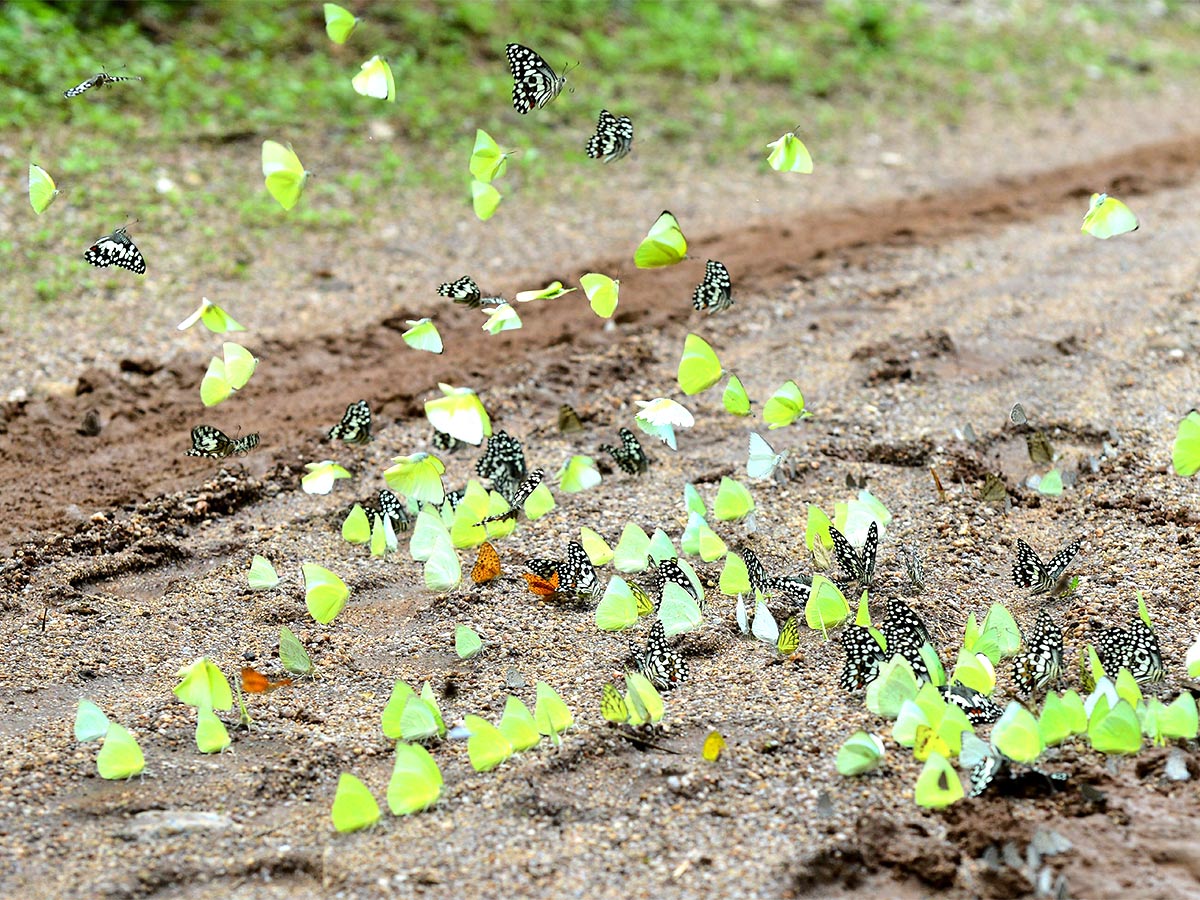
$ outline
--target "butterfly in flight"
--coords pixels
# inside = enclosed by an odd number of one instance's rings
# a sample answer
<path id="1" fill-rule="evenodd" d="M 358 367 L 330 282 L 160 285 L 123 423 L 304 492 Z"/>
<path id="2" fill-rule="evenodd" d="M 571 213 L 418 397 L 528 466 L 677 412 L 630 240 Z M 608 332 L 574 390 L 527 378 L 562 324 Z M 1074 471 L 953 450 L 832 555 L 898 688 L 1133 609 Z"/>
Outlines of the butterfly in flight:
<path id="1" fill-rule="evenodd" d="M 633 128 L 631 120 L 627 116 L 615 117 L 607 109 L 602 109 L 599 116 L 596 132 L 587 142 L 586 151 L 590 158 L 600 158 L 606 163 L 622 158 L 632 150 Z"/>
<path id="2" fill-rule="evenodd" d="M 1022 694 L 1030 694 L 1045 687 L 1061 675 L 1064 650 L 1062 631 L 1044 608 L 1039 613 L 1033 629 L 1025 644 L 1025 650 L 1013 659 L 1015 685 Z"/>
<path id="3" fill-rule="evenodd" d="M 483 297 L 480 290 L 471 277 L 463 276 L 453 282 L 441 284 L 436 291 L 439 295 L 451 298 L 456 303 L 462 304 L 470 308 L 477 308 L 487 305 L 497 305 L 506 301 L 500 297 Z"/>
<path id="4" fill-rule="evenodd" d="M 365 445 L 371 441 L 371 427 L 372 419 L 369 407 L 365 400 L 360 400 L 352 403 L 348 406 L 340 422 L 331 428 L 328 434 L 328 440 L 342 440 L 349 444 L 360 445 Z"/>
<path id="5" fill-rule="evenodd" d="M 101 268 L 115 265 L 143 276 L 146 271 L 145 258 L 127 235 L 127 226 L 122 226 L 111 233 L 97 239 L 83 254 L 84 259 L 93 266 Z"/>
<path id="6" fill-rule="evenodd" d="M 102 71 L 64 92 L 64 98 L 73 98 L 93 88 L 98 88 L 108 84 L 114 84 L 124 81 L 142 81 L 141 76 L 114 76 Z"/>
<path id="7" fill-rule="evenodd" d="M 243 456 L 259 444 L 260 437 L 258 433 L 252 433 L 237 439 L 231 439 L 217 428 L 207 425 L 198 425 L 193 428 L 191 434 L 192 446 L 185 454 L 189 456 L 221 459 L 233 455 Z"/>
<path id="8" fill-rule="evenodd" d="M 1122 667 L 1128 669 L 1139 684 L 1158 682 L 1164 680 L 1165 672 L 1158 640 L 1153 630 L 1141 618 L 1136 618 L 1128 630 L 1118 628 L 1108 628 L 1100 631 L 1095 643 L 1096 652 L 1106 673 L 1114 678 Z"/>
<path id="9" fill-rule="evenodd" d="M 531 49 L 515 43 L 506 45 L 506 56 L 514 82 L 512 94 L 512 100 L 515 110 L 522 115 L 527 114 L 533 107 L 542 108 L 560 93 L 565 84 L 567 68 L 560 77 L 543 58 Z"/>
<path id="10" fill-rule="evenodd" d="M 723 263 L 709 259 L 706 263 L 704 280 L 695 288 L 693 295 L 693 307 L 697 310 L 708 310 L 709 314 L 730 308 L 733 304 L 731 293 L 731 280 L 727 269 Z"/>
<path id="11" fill-rule="evenodd" d="M 507 512 L 483 518 L 481 523 L 486 523 L 516 518 L 524 503 L 543 480 L 545 473 L 543 469 L 539 468 L 532 471 L 513 493 L 510 501 L 510 508 Z"/>
<path id="12" fill-rule="evenodd" d="M 845 536 L 833 526 L 829 527 L 834 546 L 834 554 L 839 566 L 847 576 L 856 581 L 863 587 L 869 586 L 872 581 L 876 564 L 879 538 L 877 523 L 873 520 L 869 527 L 866 539 L 861 550 L 856 550 Z"/>
<path id="13" fill-rule="evenodd" d="M 689 676 L 689 666 L 682 655 L 668 646 L 662 621 L 656 621 L 651 629 L 645 650 L 634 646 L 630 647 L 635 668 L 649 680 L 658 690 L 669 690 L 681 684 Z"/>
<path id="14" fill-rule="evenodd" d="M 640 443 L 632 431 L 627 428 L 623 427 L 618 431 L 622 442 L 622 447 L 617 448 L 607 444 L 600 445 L 600 451 L 610 453 L 618 467 L 628 474 L 635 475 L 647 472 L 649 461 Z"/>
<path id="15" fill-rule="evenodd" d="M 1076 539 L 1057 553 L 1047 564 L 1043 564 L 1037 554 L 1023 540 L 1017 539 L 1017 560 L 1011 571 L 1015 585 L 1031 589 L 1032 596 L 1057 590 L 1058 583 L 1067 567 L 1081 548 L 1081 539 Z"/>

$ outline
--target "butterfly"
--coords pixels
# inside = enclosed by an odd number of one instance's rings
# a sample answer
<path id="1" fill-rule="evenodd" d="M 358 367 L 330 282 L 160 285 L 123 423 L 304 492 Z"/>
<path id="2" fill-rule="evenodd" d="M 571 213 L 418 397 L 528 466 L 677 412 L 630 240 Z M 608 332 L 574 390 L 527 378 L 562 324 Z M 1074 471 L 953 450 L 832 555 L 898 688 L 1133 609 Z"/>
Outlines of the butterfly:
<path id="1" fill-rule="evenodd" d="M 1007 499 L 1007 488 L 1004 481 L 996 474 L 989 472 L 985 474 L 983 486 L 980 491 L 980 496 L 983 501 L 988 502 L 1001 502 Z"/>
<path id="2" fill-rule="evenodd" d="M 790 657 L 797 653 L 800 640 L 799 619 L 793 615 L 788 617 L 780 631 L 776 644 L 777 651 L 782 655 Z"/>
<path id="3" fill-rule="evenodd" d="M 1026 434 L 1027 451 L 1031 461 L 1037 464 L 1051 464 L 1056 456 L 1053 447 L 1046 434 L 1041 431 L 1034 431 Z"/>
<path id="4" fill-rule="evenodd" d="M 431 442 L 434 448 L 442 452 L 450 453 L 454 451 L 464 443 L 446 432 L 444 432 L 434 429 L 434 434 Z"/>
<path id="5" fill-rule="evenodd" d="M 257 446 L 260 438 L 259 433 L 252 433 L 237 439 L 231 439 L 217 428 L 207 425 L 198 425 L 193 428 L 191 434 L 192 446 L 185 454 L 189 456 L 215 458 L 225 458 L 231 455 L 243 456 Z"/>
<path id="6" fill-rule="evenodd" d="M 466 493 L 465 488 L 461 488 L 451 491 L 447 491 L 445 495 L 445 502 L 450 504 L 451 509 L 456 509 L 459 504 L 464 498 Z"/>
<path id="7" fill-rule="evenodd" d="M 1064 652 L 1062 631 L 1044 608 L 1039 613 L 1030 637 L 1026 641 L 1026 649 L 1013 660 L 1014 680 L 1018 690 L 1026 695 L 1045 687 L 1061 675 Z"/>
<path id="8" fill-rule="evenodd" d="M 515 519 L 524 503 L 543 480 L 545 473 L 543 469 L 539 468 L 532 471 L 518 487 L 512 493 L 511 497 L 506 497 L 510 504 L 510 508 L 507 512 L 483 518 L 482 523 Z"/>
<path id="9" fill-rule="evenodd" d="M 674 559 L 664 559 L 659 562 L 656 568 L 651 571 L 648 577 L 651 592 L 661 597 L 664 586 L 668 581 L 674 583 L 685 590 L 698 603 L 700 602 L 695 588 L 690 579 Z"/>
<path id="10" fill-rule="evenodd" d="M 584 427 L 577 413 L 571 405 L 565 403 L 560 405 L 558 413 L 558 429 L 560 433 L 570 433 L 583 431 Z"/>
<path id="11" fill-rule="evenodd" d="M 1120 628 L 1108 628 L 1101 631 L 1095 642 L 1096 652 L 1106 672 L 1114 677 L 1121 668 L 1127 668 L 1138 683 L 1152 683 L 1162 681 L 1165 673 L 1158 640 L 1153 630 L 1137 617 L 1127 631 Z"/>
<path id="12" fill-rule="evenodd" d="M 1051 773 L 1030 765 L 1018 773 L 1014 773 L 1011 761 L 997 753 L 989 752 L 970 772 L 971 787 L 968 796 L 978 797 L 993 786 L 1000 792 L 1006 795 L 1028 796 L 1026 792 L 1030 787 L 1039 788 L 1045 794 L 1047 786 L 1052 790 L 1066 782 L 1070 776 L 1066 773 Z"/>
<path id="13" fill-rule="evenodd" d="M 527 582 L 530 592 L 541 597 L 551 597 L 558 593 L 559 579 L 557 568 L 545 577 L 536 573 L 521 573 Z"/>
<path id="14" fill-rule="evenodd" d="M 64 98 L 73 98 L 93 88 L 98 88 L 108 84 L 114 84 L 119 82 L 133 80 L 142 81 L 141 76 L 112 76 L 102 71 L 64 92 Z"/>
<path id="15" fill-rule="evenodd" d="M 631 651 L 636 669 L 642 674 L 659 690 L 669 690 L 681 684 L 689 676 L 689 666 L 682 655 L 668 646 L 663 623 L 657 620 L 652 626 L 645 650 L 631 646 Z"/>
<path id="16" fill-rule="evenodd" d="M 704 279 L 695 289 L 693 295 L 693 307 L 697 310 L 708 309 L 710 313 L 727 309 L 733 305 L 731 294 L 731 280 L 727 269 L 723 263 L 713 260 L 707 260 Z"/>
<path id="17" fill-rule="evenodd" d="M 1017 539 L 1017 561 L 1012 570 L 1013 580 L 1016 585 L 1032 589 L 1031 594 L 1035 595 L 1049 592 L 1054 589 L 1065 570 L 1080 549 L 1081 539 L 1074 540 L 1051 559 L 1048 564 L 1044 564 L 1033 550 L 1023 540 Z"/>
<path id="18" fill-rule="evenodd" d="M 1010 411 L 1009 416 L 1010 421 L 1015 425 L 1022 425 L 1027 424 L 1028 418 L 1022 403 L 1018 402 L 1013 404 Z"/>
<path id="19" fill-rule="evenodd" d="M 487 305 L 497 305 L 504 302 L 503 298 L 497 297 L 482 297 L 480 289 L 470 276 L 463 276 L 453 282 L 441 284 L 436 291 L 439 295 L 451 298 L 457 303 L 463 304 L 469 308 L 477 308 Z"/>
<path id="20" fill-rule="evenodd" d="M 328 440 L 341 439 L 347 443 L 357 445 L 365 445 L 371 441 L 371 425 L 372 419 L 369 407 L 365 400 L 360 400 L 352 403 L 348 406 L 340 422 L 331 428 L 328 434 Z"/>
<path id="21" fill-rule="evenodd" d="M 929 681 L 931 676 L 920 652 L 922 646 L 930 641 L 929 633 L 924 623 L 909 606 L 898 598 L 893 597 L 888 601 L 886 618 L 881 629 L 886 643 L 886 653 L 889 658 L 897 654 L 903 656 L 910 664 L 918 680 Z"/>
<path id="22" fill-rule="evenodd" d="M 945 685 L 939 688 L 943 698 L 946 702 L 960 708 L 966 715 L 971 724 L 975 726 L 994 723 L 999 720 L 1003 713 L 1003 709 L 988 697 L 980 692 L 959 684 Z"/>
<path id="23" fill-rule="evenodd" d="M 839 684 L 845 691 L 862 690 L 877 677 L 880 664 L 885 661 L 885 655 L 877 640 L 868 628 L 852 624 L 841 633 L 840 638 L 846 657 Z"/>
<path id="24" fill-rule="evenodd" d="M 635 435 L 627 428 L 623 427 L 618 431 L 622 442 L 622 447 L 617 448 L 607 444 L 602 444 L 599 449 L 610 454 L 619 468 L 628 474 L 635 475 L 646 472 L 648 468 L 649 461 Z"/>
<path id="25" fill-rule="evenodd" d="M 292 679 L 287 677 L 274 681 L 270 680 L 267 676 L 250 667 L 243 667 L 241 671 L 242 685 L 242 691 L 246 693 L 270 693 L 278 688 L 292 685 Z"/>
<path id="26" fill-rule="evenodd" d="M 904 547 L 904 561 L 906 573 L 912 586 L 917 593 L 921 592 L 924 587 L 924 575 L 923 560 L 919 544 L 909 544 Z"/>
<path id="27" fill-rule="evenodd" d="M 607 721 L 617 724 L 621 724 L 629 720 L 629 709 L 618 688 L 611 683 L 605 683 L 602 688 L 601 711 L 603 716 Z"/>
<path id="28" fill-rule="evenodd" d="M 510 474 L 517 479 L 524 478 L 527 470 L 523 448 L 520 440 L 509 435 L 504 431 L 498 431 L 489 437 L 483 454 L 476 464 L 476 473 L 482 477 L 495 480 L 499 475 Z"/>
<path id="29" fill-rule="evenodd" d="M 601 158 L 605 164 L 621 158 L 631 152 L 633 137 L 633 128 L 631 120 L 627 116 L 615 117 L 607 109 L 601 109 L 595 135 L 589 138 L 586 147 L 587 155 L 591 158 Z"/>
<path id="30" fill-rule="evenodd" d="M 878 546 L 878 529 L 876 521 L 872 521 L 861 551 L 856 551 L 845 536 L 831 525 L 829 530 L 834 546 L 834 553 L 840 568 L 852 579 L 858 582 L 861 587 L 869 586 L 873 578 L 876 562 Z"/>
<path id="31" fill-rule="evenodd" d="M 539 54 L 517 43 L 509 43 L 505 52 L 514 82 L 512 93 L 513 106 L 517 112 L 523 115 L 535 107 L 542 108 L 560 93 L 566 81 L 566 68 L 562 76 L 558 76 Z"/>
<path id="32" fill-rule="evenodd" d="M 488 582 L 497 577 L 501 571 L 501 561 L 498 553 L 490 542 L 484 541 L 480 546 L 477 560 L 472 568 L 471 575 L 472 581 L 477 584 Z"/>
<path id="33" fill-rule="evenodd" d="M 549 579 L 553 576 L 557 578 L 559 590 L 598 600 L 601 593 L 601 589 L 594 567 L 581 544 L 572 540 L 568 545 L 566 559 L 561 561 L 545 558 L 533 558 L 527 561 L 526 565 L 535 575 L 545 580 Z"/>
<path id="34" fill-rule="evenodd" d="M 407 531 L 410 521 L 407 509 L 398 496 L 387 489 L 380 489 L 378 496 L 378 502 L 379 512 L 382 517 L 391 521 L 393 531 Z"/>
<path id="35" fill-rule="evenodd" d="M 122 226 L 110 234 L 97 239 L 83 254 L 84 259 L 93 266 L 102 268 L 114 265 L 127 269 L 137 274 L 144 275 L 146 271 L 145 258 L 127 235 L 127 226 Z"/>

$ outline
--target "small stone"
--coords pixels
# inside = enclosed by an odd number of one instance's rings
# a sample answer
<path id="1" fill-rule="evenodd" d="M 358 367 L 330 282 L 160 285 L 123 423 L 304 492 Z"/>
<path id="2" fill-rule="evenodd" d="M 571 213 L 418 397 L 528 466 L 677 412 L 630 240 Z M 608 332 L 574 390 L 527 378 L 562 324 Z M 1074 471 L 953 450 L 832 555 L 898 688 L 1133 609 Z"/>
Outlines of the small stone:
<path id="1" fill-rule="evenodd" d="M 1171 781 L 1182 782 L 1190 779 L 1190 774 L 1188 770 L 1186 757 L 1182 750 L 1175 748 L 1168 756 L 1164 765 L 1164 776 Z"/>
<path id="2" fill-rule="evenodd" d="M 128 840 L 148 842 L 157 841 L 167 836 L 210 831 L 224 831 L 234 828 L 235 824 L 231 818 L 225 815 L 211 812 L 176 810 L 150 810 L 137 814 L 123 829 L 118 832 L 118 836 Z"/>

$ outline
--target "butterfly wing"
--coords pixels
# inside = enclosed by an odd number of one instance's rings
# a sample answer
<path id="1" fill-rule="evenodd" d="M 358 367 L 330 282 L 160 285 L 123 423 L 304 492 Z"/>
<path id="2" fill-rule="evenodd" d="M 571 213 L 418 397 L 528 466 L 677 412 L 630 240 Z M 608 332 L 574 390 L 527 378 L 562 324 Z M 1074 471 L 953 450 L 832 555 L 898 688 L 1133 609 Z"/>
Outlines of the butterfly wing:
<path id="1" fill-rule="evenodd" d="M 840 638 L 845 654 L 845 661 L 840 680 L 840 686 L 847 691 L 861 690 L 877 677 L 879 668 L 884 659 L 884 654 L 877 641 L 868 628 L 852 624 L 842 632 Z"/>
<path id="2" fill-rule="evenodd" d="M 1046 567 L 1028 544 L 1021 539 L 1017 539 L 1017 560 L 1013 567 L 1012 572 L 1014 583 L 1018 586 L 1032 589 L 1033 594 L 1043 593 L 1049 590 L 1054 581 L 1050 576 Z"/>
<path id="3" fill-rule="evenodd" d="M 328 434 L 330 441 L 339 439 L 354 445 L 365 445 L 371 441 L 371 429 L 372 419 L 369 407 L 366 400 L 360 400 L 352 403 L 348 406 L 340 422 L 331 428 Z"/>
<path id="4" fill-rule="evenodd" d="M 490 542 L 486 541 L 480 546 L 477 560 L 472 569 L 471 576 L 473 582 L 477 584 L 490 581 L 498 576 L 501 571 L 501 561 L 498 553 Z"/>
<path id="5" fill-rule="evenodd" d="M 453 282 L 441 284 L 437 290 L 439 295 L 451 298 L 454 302 L 463 304 L 471 308 L 475 308 L 481 305 L 481 292 L 475 282 L 468 276 L 463 276 Z"/>
<path id="6" fill-rule="evenodd" d="M 599 158 L 607 163 L 623 157 L 631 151 L 633 136 L 633 128 L 631 120 L 627 117 L 615 117 L 607 110 L 601 110 L 595 134 L 587 142 L 586 151 L 589 158 Z"/>
<path id="7" fill-rule="evenodd" d="M 669 647 L 662 621 L 656 621 L 652 627 L 645 651 L 634 654 L 638 669 L 658 690 L 668 690 L 677 686 L 687 679 L 689 672 L 689 667 L 683 656 Z"/>
<path id="8" fill-rule="evenodd" d="M 559 569 L 561 589 L 572 591 L 577 595 L 587 597 L 598 601 L 601 591 L 600 585 L 593 564 L 581 544 L 572 540 L 568 545 L 566 558 Z"/>
<path id="9" fill-rule="evenodd" d="M 407 509 L 398 496 L 386 488 L 380 490 L 377 498 L 380 512 L 382 516 L 390 520 L 394 531 L 408 531 L 410 519 Z"/>
<path id="10" fill-rule="evenodd" d="M 235 442 L 230 439 L 221 431 L 213 426 L 205 425 L 198 425 L 193 428 L 191 434 L 192 446 L 185 454 L 189 456 L 213 458 L 224 458 L 235 452 L 234 447 Z M 254 434 L 255 444 L 257 444 L 257 435 Z"/>
<path id="11" fill-rule="evenodd" d="M 708 309 L 710 313 L 727 309 L 733 305 L 731 294 L 731 281 L 727 268 L 719 261 L 707 260 L 704 280 L 696 288 L 693 295 L 693 307 L 698 310 Z"/>

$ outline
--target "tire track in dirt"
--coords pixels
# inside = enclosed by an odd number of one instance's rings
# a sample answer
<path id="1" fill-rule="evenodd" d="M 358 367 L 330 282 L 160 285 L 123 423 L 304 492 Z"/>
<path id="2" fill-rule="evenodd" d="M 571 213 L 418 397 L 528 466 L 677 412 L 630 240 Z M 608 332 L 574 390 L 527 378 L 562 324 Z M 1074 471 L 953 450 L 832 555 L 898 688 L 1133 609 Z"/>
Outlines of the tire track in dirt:
<path id="1" fill-rule="evenodd" d="M 9 548 L 36 532 L 67 528 L 97 511 L 134 504 L 153 496 L 191 488 L 212 477 L 212 462 L 184 457 L 191 426 L 202 421 L 263 432 L 263 444 L 246 463 L 256 473 L 331 455 L 320 448 L 324 430 L 339 419 L 345 404 L 361 396 L 370 398 L 379 422 L 422 415 L 421 401 L 444 379 L 482 389 L 490 380 L 528 374 L 531 363 L 567 344 L 584 350 L 612 343 L 601 322 L 585 311 L 577 293 L 566 300 L 543 302 L 527 314 L 523 330 L 492 337 L 481 332 L 477 312 L 453 308 L 438 314 L 447 349 L 441 357 L 412 351 L 401 340 L 406 320 L 422 314 L 402 305 L 367 329 L 295 343 L 269 340 L 252 345 L 264 364 L 237 400 L 237 419 L 226 410 L 207 415 L 196 403 L 197 383 L 206 361 L 200 357 L 160 367 L 155 362 L 127 361 L 120 372 L 92 370 L 81 374 L 73 397 L 53 396 L 0 406 L 0 484 L 0 514 L 9 526 L 0 543 Z M 786 220 L 754 221 L 744 228 L 690 237 L 693 252 L 724 261 L 735 276 L 735 296 L 742 298 L 863 261 L 879 246 L 929 245 L 1054 213 L 1071 204 L 1082 210 L 1094 189 L 1131 197 L 1188 183 L 1200 168 L 1200 135 L 1188 135 L 1077 165 L 864 207 L 816 210 Z M 689 299 L 698 275 L 694 265 L 648 272 L 632 269 L 626 257 L 613 256 L 572 272 L 536 273 L 522 281 L 539 284 L 556 278 L 575 285 L 583 271 L 605 271 L 621 277 L 621 303 L 616 319 L 625 335 L 651 333 L 694 318 Z M 98 411 L 105 426 L 97 436 L 86 436 L 78 429 L 89 409 Z"/>

